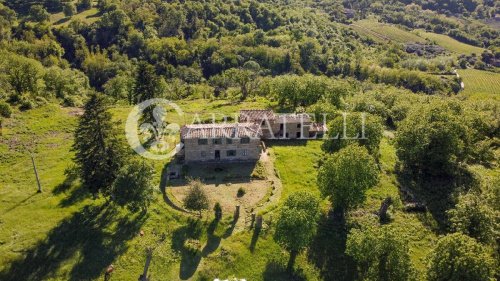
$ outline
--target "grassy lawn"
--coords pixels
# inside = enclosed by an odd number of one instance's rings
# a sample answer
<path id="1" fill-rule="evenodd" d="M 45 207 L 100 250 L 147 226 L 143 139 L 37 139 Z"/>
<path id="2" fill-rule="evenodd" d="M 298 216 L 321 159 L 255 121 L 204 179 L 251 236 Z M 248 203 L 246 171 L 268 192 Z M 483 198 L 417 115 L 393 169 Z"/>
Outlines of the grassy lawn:
<path id="1" fill-rule="evenodd" d="M 469 55 L 473 53 L 480 55 L 485 49 L 478 47 L 474 46 L 464 43 L 458 41 L 446 35 L 427 32 L 419 29 L 416 33 L 422 37 L 435 42 L 449 51 L 456 54 L 465 54 Z"/>
<path id="2" fill-rule="evenodd" d="M 456 70 L 463 80 L 465 86 L 462 94 L 466 95 L 474 99 L 488 99 L 492 98 L 498 100 L 500 93 L 500 74 L 491 72 L 473 69 Z"/>

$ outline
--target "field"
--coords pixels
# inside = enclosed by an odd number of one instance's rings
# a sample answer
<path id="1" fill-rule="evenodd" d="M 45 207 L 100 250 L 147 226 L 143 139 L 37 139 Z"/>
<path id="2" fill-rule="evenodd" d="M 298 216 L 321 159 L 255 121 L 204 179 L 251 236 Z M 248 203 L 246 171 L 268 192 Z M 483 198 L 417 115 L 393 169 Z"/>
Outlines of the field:
<path id="1" fill-rule="evenodd" d="M 406 43 L 415 42 L 424 43 L 428 41 L 434 42 L 454 54 L 470 54 L 474 53 L 478 55 L 482 53 L 484 49 L 460 42 L 446 35 L 439 34 L 423 31 L 425 30 L 408 31 L 391 24 L 381 23 L 374 19 L 366 19 L 355 22 L 349 26 L 359 33 L 369 37 L 376 41 L 384 43 L 384 42 L 393 41 L 400 43 Z"/>
<path id="2" fill-rule="evenodd" d="M 288 255 L 272 239 L 272 222 L 276 217 L 275 207 L 264 211 L 264 228 L 258 232 L 251 230 L 235 230 L 231 213 L 226 211 L 223 221 L 216 223 L 207 215 L 201 220 L 173 209 L 165 202 L 160 187 L 156 193 L 156 199 L 146 216 L 134 215 L 106 203 L 104 199 L 93 200 L 85 190 L 64 171 L 72 166 L 72 131 L 76 123 L 73 109 L 63 109 L 52 104 L 23 113 L 16 112 L 15 116 L 7 122 L 0 146 L 1 158 L 0 171 L 1 175 L 0 240 L 0 280 L 102 280 L 104 270 L 111 264 L 115 265 L 114 280 L 136 280 L 145 262 L 145 247 L 155 247 L 150 270 L 152 276 L 161 280 L 208 280 L 233 276 L 255 280 L 289 280 L 283 269 Z M 310 252 L 301 254 L 297 261 L 296 280 L 348 280 L 353 273 L 349 258 L 341 254 L 345 243 L 345 228 L 330 223 L 325 212 L 320 227 L 320 231 Z M 316 184 L 317 162 L 322 157 L 321 141 L 297 142 L 274 142 L 268 144 L 278 174 L 283 184 L 282 200 L 295 191 L 306 190 L 319 194 Z M 423 267 L 423 258 L 437 238 L 429 229 L 427 220 L 400 210 L 401 204 L 397 203 L 392 213 L 392 225 L 409 239 L 414 262 L 421 271 Z M 370 191 L 365 204 L 355 215 L 364 220 L 373 220 L 369 214 L 376 212 L 382 200 L 387 196 L 398 197 L 397 180 L 394 174 L 395 153 L 389 139 L 384 139 L 381 148 L 381 183 Z M 190 114 L 198 111 L 206 113 L 218 108 L 226 113 L 235 112 L 238 107 L 252 108 L 266 106 L 263 101 L 248 102 L 242 105 L 226 101 L 211 101 L 195 100 L 179 102 Z M 33 148 L 44 192 L 38 194 L 26 146 Z M 116 118 L 122 123 L 130 108 L 124 106 L 113 109 Z M 155 161 L 158 173 L 154 180 L 160 185 L 161 171 L 168 161 Z M 200 249 L 194 255 L 186 243 L 195 240 Z M 142 237 L 138 235 L 141 229 L 146 234 Z M 322 204 L 326 210 L 328 204 L 326 200 Z"/>
<path id="3" fill-rule="evenodd" d="M 88 24 L 90 24 L 98 20 L 100 15 L 99 14 L 99 10 L 96 8 L 90 8 L 92 9 L 85 10 L 70 17 L 65 17 L 64 13 L 60 12 L 55 14 L 51 14 L 51 15 L 50 19 L 54 26 L 57 27 L 67 26 L 72 20 L 78 20 Z"/>
<path id="4" fill-rule="evenodd" d="M 411 32 L 402 29 L 390 24 L 381 23 L 375 20 L 371 19 L 367 19 L 365 20 L 361 20 L 354 23 L 350 26 L 358 32 L 375 40 L 380 42 L 395 41 L 399 43 L 418 42 L 425 42 L 425 39 Z"/>
<path id="5" fill-rule="evenodd" d="M 464 89 L 463 94 L 475 99 L 500 99 L 500 74 L 486 71 L 471 69 L 465 69 L 461 70 L 457 70 L 465 85 Z"/>
<path id="6" fill-rule="evenodd" d="M 456 54 L 465 54 L 469 55 L 473 53 L 479 55 L 485 50 L 482 48 L 463 43 L 456 40 L 446 35 L 439 34 L 428 32 L 422 31 L 424 30 L 420 30 L 416 32 L 422 37 L 435 42 L 449 51 Z"/>

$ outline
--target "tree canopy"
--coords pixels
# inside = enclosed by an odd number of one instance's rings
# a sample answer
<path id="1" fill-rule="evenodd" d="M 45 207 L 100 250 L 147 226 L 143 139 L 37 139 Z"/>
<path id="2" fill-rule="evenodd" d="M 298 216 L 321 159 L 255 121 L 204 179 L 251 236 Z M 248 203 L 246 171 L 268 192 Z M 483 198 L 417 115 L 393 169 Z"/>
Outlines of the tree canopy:
<path id="1" fill-rule="evenodd" d="M 381 227 L 368 227 L 364 229 L 352 229 L 347 239 L 346 253 L 355 259 L 360 280 L 398 281 L 404 281 L 417 280 L 416 272 L 411 262 L 408 243 L 396 230 L 383 226 Z"/>
<path id="2" fill-rule="evenodd" d="M 368 153 L 367 149 L 356 144 L 353 144 L 346 147 L 328 157 L 319 169 L 317 181 L 322 194 L 329 197 L 332 203 L 334 209 L 343 215 L 347 211 L 357 206 L 364 201 L 366 190 L 374 186 L 378 183 L 378 169 L 372 156 Z"/>
<path id="3" fill-rule="evenodd" d="M 474 239 L 460 233 L 454 233 L 442 237 L 437 243 L 435 248 L 428 257 L 427 280 L 432 281 L 459 281 L 466 280 L 489 281 L 494 280 L 497 264 L 486 248 L 481 245 Z"/>
<path id="4" fill-rule="evenodd" d="M 288 197 L 280 211 L 280 213 L 276 225 L 276 230 L 273 238 L 290 253 L 290 257 L 287 268 L 290 272 L 292 270 L 296 257 L 302 250 L 308 246 L 316 232 L 317 226 L 316 226 L 319 213 L 319 200 L 313 195 L 307 192 L 296 192 Z"/>
<path id="5" fill-rule="evenodd" d="M 145 212 L 154 198 L 154 189 L 153 180 L 155 173 L 153 167 L 144 161 L 133 160 L 128 162 L 119 172 L 113 184 L 111 195 L 114 202 L 119 206 L 126 207 L 133 212 L 141 211 Z"/>

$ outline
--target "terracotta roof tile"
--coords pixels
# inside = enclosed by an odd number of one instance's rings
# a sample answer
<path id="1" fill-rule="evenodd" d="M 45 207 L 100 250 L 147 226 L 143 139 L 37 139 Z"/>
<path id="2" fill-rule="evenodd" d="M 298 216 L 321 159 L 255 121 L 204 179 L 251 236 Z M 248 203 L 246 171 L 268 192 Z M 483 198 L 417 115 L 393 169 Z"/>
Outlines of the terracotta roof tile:
<path id="1" fill-rule="evenodd" d="M 262 134 L 258 125 L 253 123 L 235 123 L 229 124 L 225 123 L 223 124 L 200 124 L 186 125 L 181 127 L 181 139 L 213 138 L 241 138 L 245 137 L 256 138 L 261 138 Z"/>
<path id="2" fill-rule="evenodd" d="M 276 117 L 272 110 L 240 110 L 239 122 L 257 122 L 259 123 L 266 119 L 268 120 L 272 120 Z"/>

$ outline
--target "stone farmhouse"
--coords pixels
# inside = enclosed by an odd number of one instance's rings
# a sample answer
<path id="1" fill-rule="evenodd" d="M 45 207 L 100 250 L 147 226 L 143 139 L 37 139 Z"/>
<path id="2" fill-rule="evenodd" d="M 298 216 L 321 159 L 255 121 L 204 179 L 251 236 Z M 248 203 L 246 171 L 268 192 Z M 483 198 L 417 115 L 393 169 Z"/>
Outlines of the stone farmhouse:
<path id="1" fill-rule="evenodd" d="M 271 110 L 241 110 L 239 116 L 238 122 L 229 124 L 228 123 L 218 124 L 200 124 L 186 125 L 181 128 L 180 133 L 181 142 L 183 146 L 179 154 L 187 162 L 220 161 L 255 161 L 259 159 L 262 148 L 262 140 L 273 139 L 285 140 L 296 139 L 322 138 L 326 130 L 326 125 L 312 122 L 311 117 L 307 114 L 276 114 Z"/>

